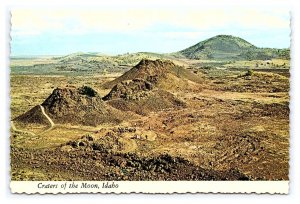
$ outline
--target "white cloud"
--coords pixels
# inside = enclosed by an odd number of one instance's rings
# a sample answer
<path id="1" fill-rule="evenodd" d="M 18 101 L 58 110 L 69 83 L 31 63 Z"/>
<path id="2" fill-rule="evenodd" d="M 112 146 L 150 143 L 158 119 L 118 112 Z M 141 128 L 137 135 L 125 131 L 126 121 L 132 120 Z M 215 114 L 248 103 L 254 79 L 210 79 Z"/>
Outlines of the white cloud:
<path id="1" fill-rule="evenodd" d="M 190 9 L 185 8 L 181 9 L 166 9 L 156 10 L 158 9 L 129 9 L 125 10 L 119 9 L 112 10 L 94 9 L 70 10 L 64 9 L 57 10 L 27 9 L 12 10 L 12 29 L 24 34 L 48 32 L 58 32 L 64 34 L 83 34 L 91 32 L 130 32 L 143 31 L 150 27 L 155 30 L 157 25 L 165 24 L 175 27 L 181 27 L 199 32 L 205 30 L 226 28 L 232 26 L 251 29 L 289 29 L 289 20 L 285 17 L 288 12 L 287 10 L 274 10 L 271 12 L 261 9 L 245 9 L 239 8 L 223 9 L 219 8 L 215 9 Z M 181 34 L 172 34 L 176 36 Z M 191 37 L 196 34 L 190 34 Z"/>

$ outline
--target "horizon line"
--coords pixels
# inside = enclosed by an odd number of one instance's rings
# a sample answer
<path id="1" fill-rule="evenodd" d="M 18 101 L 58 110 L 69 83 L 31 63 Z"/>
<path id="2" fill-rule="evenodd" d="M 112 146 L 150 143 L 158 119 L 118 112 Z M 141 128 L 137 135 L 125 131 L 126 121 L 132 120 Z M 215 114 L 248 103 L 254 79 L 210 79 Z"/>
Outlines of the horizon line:
<path id="1" fill-rule="evenodd" d="M 256 45 L 245 39 L 241 37 L 236 35 L 226 34 L 219 34 L 208 38 L 206 38 L 197 42 L 192 44 L 193 45 L 187 45 L 187 47 L 183 49 L 177 51 L 171 52 L 165 52 L 145 51 L 137 51 L 129 52 L 129 51 L 121 53 L 115 53 L 96 51 L 78 51 L 70 52 L 62 54 L 37 54 L 26 54 L 14 55 L 10 55 L 10 58 L 17 57 L 23 57 L 28 58 L 32 57 L 49 56 L 47 57 L 53 56 L 53 57 L 57 56 L 57 57 L 69 55 L 79 53 L 85 54 L 92 53 L 99 55 L 115 56 L 120 55 L 130 54 L 143 53 L 163 54 L 170 54 L 182 51 L 183 50 L 191 47 L 197 45 L 197 44 L 210 39 L 214 38 L 218 36 L 228 36 L 242 39 L 251 44 L 257 48 L 262 49 L 276 49 L 280 50 L 285 49 L 289 49 L 291 48 L 291 44 L 287 47 L 282 48 L 270 47 L 261 47 Z"/>

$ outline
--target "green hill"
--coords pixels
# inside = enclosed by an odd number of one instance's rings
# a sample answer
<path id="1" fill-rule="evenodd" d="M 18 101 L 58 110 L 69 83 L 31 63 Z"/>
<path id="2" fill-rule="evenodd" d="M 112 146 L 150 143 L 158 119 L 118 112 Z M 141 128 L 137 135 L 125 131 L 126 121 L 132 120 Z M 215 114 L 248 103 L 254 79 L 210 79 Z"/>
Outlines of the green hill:
<path id="1" fill-rule="evenodd" d="M 280 58 L 289 59 L 289 49 L 283 49 L 263 48 L 259 48 L 252 44 L 241 38 L 229 35 L 219 35 L 200 42 L 190 47 L 180 51 L 176 53 L 180 58 L 180 56 L 185 57 L 191 59 L 205 59 L 228 60 L 247 60 L 258 59 L 263 60 L 275 58 Z"/>

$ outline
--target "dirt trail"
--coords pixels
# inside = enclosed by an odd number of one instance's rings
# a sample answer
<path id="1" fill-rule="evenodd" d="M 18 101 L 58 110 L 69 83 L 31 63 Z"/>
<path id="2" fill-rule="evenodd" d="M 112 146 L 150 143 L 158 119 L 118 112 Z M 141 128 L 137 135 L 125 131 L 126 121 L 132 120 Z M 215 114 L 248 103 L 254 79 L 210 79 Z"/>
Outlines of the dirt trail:
<path id="1" fill-rule="evenodd" d="M 55 125 L 51 118 L 45 113 L 45 110 L 43 106 L 41 105 L 38 106 L 41 108 L 42 113 L 48 120 L 50 124 L 51 128 Z"/>
<path id="2" fill-rule="evenodd" d="M 50 124 L 50 127 L 44 131 L 40 132 L 41 133 L 36 134 L 30 131 L 20 130 L 16 128 L 13 122 L 12 120 L 11 122 L 11 127 L 13 130 L 13 131 L 21 133 L 29 134 L 33 136 L 40 135 L 45 133 L 51 130 L 52 130 L 55 125 L 55 124 L 50 117 L 46 114 L 43 106 L 39 105 L 40 109 L 41 107 L 42 114 L 46 117 Z"/>
<path id="3" fill-rule="evenodd" d="M 38 134 L 40 134 L 41 135 L 53 129 L 55 125 L 55 124 L 51 118 L 47 115 L 43 106 L 41 105 L 38 106 L 41 108 L 42 114 L 46 117 L 50 124 L 50 127 L 42 132 Z"/>
<path id="4" fill-rule="evenodd" d="M 21 133 L 29 134 L 33 136 L 36 136 L 36 134 L 30 131 L 20 130 L 16 128 L 12 120 L 11 122 L 11 127 L 13 130 L 13 131 Z"/>
<path id="5" fill-rule="evenodd" d="M 58 128 L 62 128 L 68 130 L 76 130 L 88 132 L 92 133 L 96 133 L 99 129 L 100 128 L 96 129 L 90 129 L 78 127 L 69 126 L 62 124 L 55 124 L 55 127 Z"/>

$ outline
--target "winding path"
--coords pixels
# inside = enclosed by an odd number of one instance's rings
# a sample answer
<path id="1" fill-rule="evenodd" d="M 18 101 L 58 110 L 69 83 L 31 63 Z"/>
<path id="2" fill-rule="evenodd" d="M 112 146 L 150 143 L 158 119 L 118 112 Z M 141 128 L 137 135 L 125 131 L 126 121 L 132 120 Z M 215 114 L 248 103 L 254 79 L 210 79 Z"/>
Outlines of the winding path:
<path id="1" fill-rule="evenodd" d="M 51 118 L 47 115 L 43 106 L 41 105 L 39 105 L 39 106 L 41 110 L 43 115 L 46 117 L 50 124 L 50 127 L 44 131 L 43 131 L 40 133 L 36 134 L 30 131 L 25 130 L 21 130 L 17 129 L 12 120 L 11 123 L 11 127 L 13 131 L 21 133 L 29 134 L 33 136 L 39 135 L 51 130 L 55 125 L 55 124 Z"/>
<path id="2" fill-rule="evenodd" d="M 11 126 L 12 130 L 19 133 L 23 133 L 28 134 L 34 136 L 36 136 L 36 134 L 30 131 L 20 130 L 16 128 L 12 120 L 11 122 Z"/>
<path id="3" fill-rule="evenodd" d="M 51 118 L 45 113 L 45 110 L 43 106 L 41 105 L 38 106 L 41 108 L 42 114 L 46 117 L 49 122 L 51 127 L 49 128 L 53 128 L 54 124 L 55 125 Z"/>
<path id="4" fill-rule="evenodd" d="M 41 135 L 53 129 L 55 125 L 55 124 L 51 118 L 47 115 L 43 106 L 41 105 L 39 105 L 40 109 L 41 109 L 42 113 L 46 118 L 49 122 L 50 123 L 50 127 L 47 129 L 39 133 L 39 135 Z"/>
<path id="5" fill-rule="evenodd" d="M 34 133 L 30 131 L 17 129 L 12 120 L 11 123 L 11 127 L 13 131 L 21 133 L 29 134 L 33 136 L 41 135 L 53 129 L 53 128 L 60 127 L 66 129 L 70 129 L 79 130 L 92 133 L 93 133 L 100 129 L 99 128 L 92 130 L 94 129 L 89 129 L 78 127 L 69 127 L 62 124 L 55 124 L 51 118 L 49 117 L 45 111 L 44 107 L 41 105 L 39 105 L 40 108 L 42 113 L 47 119 L 50 125 L 50 127 L 43 131 L 38 133 Z M 131 144 L 130 146 L 134 146 L 134 143 L 133 145 Z"/>

